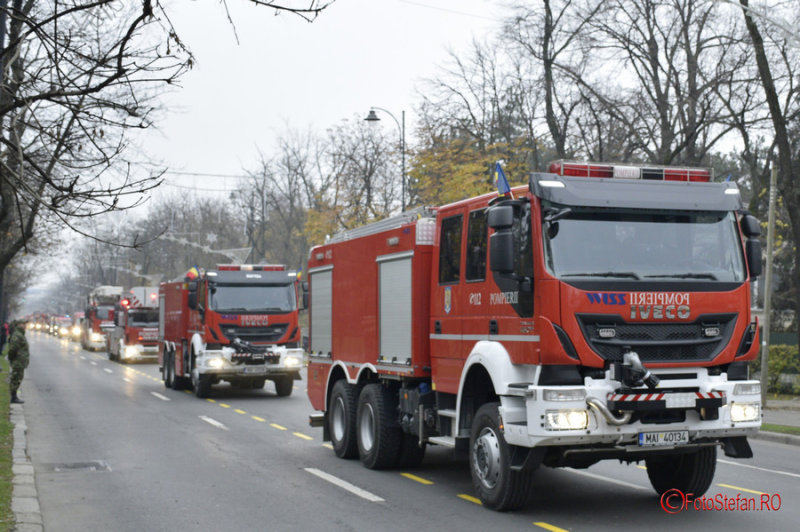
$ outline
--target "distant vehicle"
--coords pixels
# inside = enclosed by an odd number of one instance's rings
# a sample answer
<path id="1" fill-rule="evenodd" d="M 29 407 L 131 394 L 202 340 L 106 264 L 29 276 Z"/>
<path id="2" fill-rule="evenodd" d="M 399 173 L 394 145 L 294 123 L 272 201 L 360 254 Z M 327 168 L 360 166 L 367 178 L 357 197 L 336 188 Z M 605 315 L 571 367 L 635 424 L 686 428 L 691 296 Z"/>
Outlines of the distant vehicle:
<path id="1" fill-rule="evenodd" d="M 103 350 L 107 344 L 107 331 L 114 327 L 114 305 L 120 300 L 123 290 L 121 286 L 113 286 L 103 285 L 92 290 L 87 299 L 87 306 L 83 323 L 83 331 L 81 337 L 81 344 L 84 349 L 95 350 Z"/>
<path id="2" fill-rule="evenodd" d="M 69 338 L 71 335 L 72 319 L 68 316 L 59 316 L 53 318 L 52 324 L 53 324 L 51 333 L 55 336 L 65 338 Z"/>
<path id="3" fill-rule="evenodd" d="M 85 312 L 78 312 L 73 315 L 73 319 L 70 331 L 70 340 L 78 342 L 81 340 Z"/>
<path id="4" fill-rule="evenodd" d="M 125 362 L 148 360 L 156 361 L 158 357 L 158 287 L 140 287 L 132 287 L 116 305 L 114 318 L 115 326 L 108 332 L 108 344 L 107 348 L 109 359 Z"/>
<path id="5" fill-rule="evenodd" d="M 281 265 L 219 265 L 216 271 L 199 272 L 194 268 L 187 277 L 160 285 L 159 300 L 159 361 L 166 387 L 176 389 L 192 386 L 197 397 L 208 397 L 212 385 L 224 380 L 239 388 L 262 388 L 268 379 L 274 381 L 278 396 L 291 395 L 294 380 L 299 380 L 304 353 L 299 347 L 301 333 L 298 321 L 297 274 Z"/>

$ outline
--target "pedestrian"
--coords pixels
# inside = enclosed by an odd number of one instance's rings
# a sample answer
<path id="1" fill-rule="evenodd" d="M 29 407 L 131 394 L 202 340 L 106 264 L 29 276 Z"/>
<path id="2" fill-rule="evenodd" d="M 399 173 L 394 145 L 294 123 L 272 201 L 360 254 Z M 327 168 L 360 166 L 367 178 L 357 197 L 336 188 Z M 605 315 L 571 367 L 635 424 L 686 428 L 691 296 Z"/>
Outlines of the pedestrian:
<path id="1" fill-rule="evenodd" d="M 8 357 L 11 367 L 10 385 L 11 403 L 23 404 L 22 400 L 18 398 L 17 393 L 24 376 L 24 370 L 28 367 L 29 361 L 29 350 L 28 343 L 25 337 L 25 331 L 26 323 L 22 320 L 17 320 L 11 323 L 11 336 L 8 344 Z"/>

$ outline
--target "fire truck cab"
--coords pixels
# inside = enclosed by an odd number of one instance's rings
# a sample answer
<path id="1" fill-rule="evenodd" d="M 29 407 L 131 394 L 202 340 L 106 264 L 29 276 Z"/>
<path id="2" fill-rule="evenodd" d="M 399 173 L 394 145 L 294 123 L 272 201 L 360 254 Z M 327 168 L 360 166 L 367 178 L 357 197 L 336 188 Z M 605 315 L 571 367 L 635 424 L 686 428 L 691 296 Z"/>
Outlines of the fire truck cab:
<path id="1" fill-rule="evenodd" d="M 131 288 L 126 295 L 115 304 L 115 327 L 109 331 L 107 348 L 109 359 L 124 362 L 142 361 L 146 360 L 155 361 L 158 355 L 158 287 L 149 287 L 142 286 Z"/>
<path id="2" fill-rule="evenodd" d="M 114 309 L 121 296 L 123 290 L 121 286 L 114 286 L 104 285 L 96 288 L 89 294 L 83 322 L 83 330 L 81 336 L 81 344 L 84 349 L 93 350 L 101 350 L 106 348 L 108 332 L 114 327 Z"/>
<path id="3" fill-rule="evenodd" d="M 311 250 L 308 266 L 310 289 L 309 399 L 319 414 L 311 415 L 311 426 L 322 426 L 338 457 L 359 456 L 366 467 L 379 469 L 420 463 L 427 444 L 445 445 L 468 456 L 474 489 L 484 506 L 499 510 L 518 508 L 527 501 L 538 466 L 586 468 L 602 459 L 644 460 L 651 483 L 659 495 L 674 488 L 700 496 L 713 480 L 718 446 L 730 457 L 752 457 L 746 437 L 758 431 L 761 422 L 759 381 L 749 380 L 747 363 L 758 355 L 758 323 L 751 315 L 750 279 L 761 273 L 760 223 L 744 211 L 736 184 L 712 182 L 707 169 L 557 162 L 506 197 L 489 194 L 436 208 L 423 208 L 346 232 Z"/>
<path id="4" fill-rule="evenodd" d="M 198 397 L 208 397 L 212 385 L 224 380 L 239 388 L 262 388 L 267 380 L 274 381 L 277 394 L 284 397 L 291 394 L 294 380 L 299 380 L 304 351 L 300 348 L 301 334 L 298 319 L 297 273 L 281 265 L 219 265 L 216 270 L 196 272 L 175 281 L 161 284 L 159 292 L 159 362 L 166 387 L 176 389 L 191 387 Z"/>

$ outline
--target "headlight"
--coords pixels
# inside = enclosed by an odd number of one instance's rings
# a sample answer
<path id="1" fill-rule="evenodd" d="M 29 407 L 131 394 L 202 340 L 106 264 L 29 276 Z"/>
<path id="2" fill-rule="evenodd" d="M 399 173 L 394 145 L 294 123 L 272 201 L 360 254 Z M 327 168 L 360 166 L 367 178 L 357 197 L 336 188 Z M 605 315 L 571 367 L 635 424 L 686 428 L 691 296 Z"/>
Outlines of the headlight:
<path id="1" fill-rule="evenodd" d="M 581 401 L 585 399 L 586 395 L 585 389 L 579 388 L 577 389 L 547 389 L 543 390 L 543 397 L 545 401 Z"/>
<path id="2" fill-rule="evenodd" d="M 138 356 L 139 354 L 139 349 L 135 346 L 126 346 L 124 352 L 124 357 L 128 358 Z"/>
<path id="3" fill-rule="evenodd" d="M 760 382 L 754 382 L 752 383 L 740 383 L 735 385 L 734 390 L 734 395 L 760 395 L 761 391 Z"/>
<path id="4" fill-rule="evenodd" d="M 99 342 L 104 340 L 104 338 L 102 334 L 96 332 L 92 332 L 90 336 L 90 341 L 95 342 Z"/>
<path id="5" fill-rule="evenodd" d="M 580 430 L 585 429 L 588 425 L 588 411 L 579 409 L 567 409 L 563 410 L 547 410 L 545 413 L 545 428 L 548 430 Z"/>
<path id="6" fill-rule="evenodd" d="M 212 358 L 207 361 L 206 364 L 209 367 L 215 369 L 220 369 L 224 367 L 225 365 L 225 359 L 221 357 L 215 357 L 217 358 Z"/>
<path id="7" fill-rule="evenodd" d="M 302 364 L 302 359 L 294 355 L 287 355 L 284 360 L 285 366 L 290 367 L 300 367 Z"/>
<path id="8" fill-rule="evenodd" d="M 81 328 L 77 326 L 76 326 L 72 328 L 72 335 L 77 337 L 78 336 L 79 336 L 81 332 Z"/>
<path id="9" fill-rule="evenodd" d="M 69 330 L 65 327 L 62 327 L 60 330 L 60 335 L 65 336 L 69 334 Z"/>
<path id="10" fill-rule="evenodd" d="M 731 421 L 735 423 L 738 422 L 746 422 L 755 421 L 760 418 L 760 403 L 731 403 L 730 410 Z"/>

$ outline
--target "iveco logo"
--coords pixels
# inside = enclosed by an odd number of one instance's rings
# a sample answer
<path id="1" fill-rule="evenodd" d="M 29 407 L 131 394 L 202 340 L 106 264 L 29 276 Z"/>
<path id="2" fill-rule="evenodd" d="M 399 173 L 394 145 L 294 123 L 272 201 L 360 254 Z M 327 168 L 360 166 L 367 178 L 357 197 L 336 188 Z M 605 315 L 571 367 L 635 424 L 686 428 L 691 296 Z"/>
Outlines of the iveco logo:
<path id="1" fill-rule="evenodd" d="M 652 319 L 668 319 L 672 320 L 676 319 L 680 319 L 684 320 L 690 318 L 690 307 L 687 305 L 631 305 L 631 319 L 648 319 L 652 317 Z"/>

